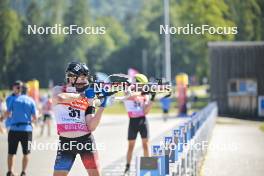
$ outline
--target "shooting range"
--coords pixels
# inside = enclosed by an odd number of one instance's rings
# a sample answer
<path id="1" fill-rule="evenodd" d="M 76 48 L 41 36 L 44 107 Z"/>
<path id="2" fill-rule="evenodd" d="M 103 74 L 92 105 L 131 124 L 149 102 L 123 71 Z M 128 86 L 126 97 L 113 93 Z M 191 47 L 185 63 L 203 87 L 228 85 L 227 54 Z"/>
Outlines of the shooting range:
<path id="1" fill-rule="evenodd" d="M 263 96 L 264 92 L 264 68 L 264 42 L 212 42 L 208 44 L 209 48 L 210 65 L 211 67 L 210 71 L 211 77 L 210 81 L 211 89 L 211 100 L 218 102 L 219 112 L 220 115 L 226 115 L 241 116 L 249 118 L 256 118 L 262 116 L 258 114 L 259 102 L 259 97 Z"/>

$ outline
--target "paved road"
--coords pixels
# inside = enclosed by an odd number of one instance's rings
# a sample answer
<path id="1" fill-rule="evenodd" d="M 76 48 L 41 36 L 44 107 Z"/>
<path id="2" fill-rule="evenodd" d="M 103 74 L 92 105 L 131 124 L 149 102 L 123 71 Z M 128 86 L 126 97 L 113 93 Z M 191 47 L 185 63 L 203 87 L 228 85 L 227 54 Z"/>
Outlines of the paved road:
<path id="1" fill-rule="evenodd" d="M 121 175 L 124 169 L 125 163 L 125 157 L 127 146 L 127 140 L 126 142 L 127 134 L 128 119 L 125 114 L 124 116 L 110 116 L 108 115 L 103 117 L 101 125 L 99 126 L 94 134 L 98 148 L 100 144 L 102 150 L 99 151 L 100 164 L 102 169 L 103 175 Z M 53 125 L 53 133 L 51 137 L 43 137 L 39 138 L 37 137 L 38 129 L 35 130 L 34 136 L 34 140 L 39 148 L 39 149 L 33 150 L 31 156 L 31 161 L 29 165 L 28 172 L 28 176 L 47 176 L 52 175 L 53 167 L 54 162 L 56 153 L 56 147 L 54 147 L 57 141 L 57 136 L 55 131 L 55 127 Z M 164 134 L 169 133 L 171 129 L 186 119 L 178 119 L 171 117 L 167 122 L 163 122 L 159 115 L 149 115 L 150 132 L 150 140 L 153 142 L 158 142 Z M 0 135 L 0 167 L 0 176 L 4 175 L 7 170 L 6 160 L 7 154 L 7 135 Z M 77 159 L 69 175 L 76 176 L 82 176 L 87 174 L 83 166 L 79 157 Z M 21 148 L 18 152 L 15 169 L 18 174 L 21 169 Z M 139 137 L 137 142 L 136 147 L 135 155 L 141 155 L 142 153 L 140 140 Z M 50 150 L 40 150 L 43 145 L 47 145 L 48 143 Z M 134 157 L 133 161 L 136 159 Z"/>
<path id="2" fill-rule="evenodd" d="M 263 176 L 264 174 L 264 133 L 259 130 L 260 123 L 243 120 L 232 119 L 228 118 L 218 118 L 217 123 L 214 129 L 209 149 L 207 155 L 205 159 L 204 166 L 202 172 L 202 176 Z"/>

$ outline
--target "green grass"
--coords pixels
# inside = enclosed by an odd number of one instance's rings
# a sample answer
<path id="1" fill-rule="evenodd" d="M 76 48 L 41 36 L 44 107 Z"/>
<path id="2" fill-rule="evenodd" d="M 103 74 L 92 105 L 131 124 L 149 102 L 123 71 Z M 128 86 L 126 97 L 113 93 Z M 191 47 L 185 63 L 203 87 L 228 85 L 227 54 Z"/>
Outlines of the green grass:
<path id="1" fill-rule="evenodd" d="M 113 105 L 106 108 L 104 113 L 107 114 L 125 114 L 127 113 L 125 109 L 124 104 L 122 102 L 118 102 L 114 104 Z M 199 98 L 197 102 L 193 103 L 191 109 L 193 110 L 197 110 L 201 109 L 207 105 L 208 103 L 208 98 Z M 150 112 L 151 113 L 162 113 L 162 110 L 159 101 L 155 101 L 157 102 L 154 102 L 153 106 Z M 177 113 L 178 109 L 178 105 L 176 101 L 175 100 L 171 103 L 171 107 L 170 112 L 173 113 Z"/>
<path id="2" fill-rule="evenodd" d="M 262 123 L 260 127 L 260 129 L 263 133 L 264 131 L 264 123 Z"/>
<path id="3" fill-rule="evenodd" d="M 119 102 L 114 104 L 113 105 L 106 108 L 104 112 L 104 114 L 126 114 L 126 111 L 124 107 L 123 103 Z"/>
<path id="4" fill-rule="evenodd" d="M 0 90 L 0 98 L 3 98 L 4 95 L 7 96 L 12 92 L 9 90 Z"/>
<path id="5" fill-rule="evenodd" d="M 122 102 L 118 102 L 114 104 L 113 105 L 106 108 L 104 112 L 104 114 L 127 114 L 127 112 L 125 108 L 123 103 Z M 151 113 L 162 113 L 162 109 L 160 107 L 159 102 L 155 102 L 150 112 Z M 171 112 L 176 112 L 176 108 L 172 104 Z M 175 105 L 175 103 L 173 104 Z"/>
<path id="6" fill-rule="evenodd" d="M 195 91 L 200 90 L 208 89 L 209 85 L 201 85 L 197 86 L 191 86 L 190 85 L 189 90 Z"/>

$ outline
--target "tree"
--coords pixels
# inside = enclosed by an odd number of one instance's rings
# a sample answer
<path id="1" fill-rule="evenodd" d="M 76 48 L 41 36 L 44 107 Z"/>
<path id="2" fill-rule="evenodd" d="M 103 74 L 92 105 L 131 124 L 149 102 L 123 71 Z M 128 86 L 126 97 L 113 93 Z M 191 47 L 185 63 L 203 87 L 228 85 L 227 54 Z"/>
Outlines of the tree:
<path id="1" fill-rule="evenodd" d="M 65 63 L 62 65 L 64 65 L 68 62 L 73 58 L 77 58 L 81 60 L 79 61 L 85 62 L 87 61 L 86 56 L 85 56 L 87 48 L 91 46 L 89 40 L 90 42 L 90 39 L 88 35 L 82 34 L 83 35 L 77 34 L 73 34 L 71 35 L 67 35 L 65 38 L 63 48 L 63 56 L 65 59 Z M 83 27 L 90 26 L 91 26 L 92 22 L 91 24 L 90 14 L 87 1 L 80 0 L 73 1 L 71 1 L 68 6 L 67 10 L 64 16 L 64 22 L 65 26 L 76 25 Z"/>
<path id="2" fill-rule="evenodd" d="M 262 33 L 263 29 L 263 15 L 261 18 L 261 14 L 263 14 L 263 1 L 259 0 L 245 0 L 247 1 L 231 0 L 233 1 L 228 1 L 226 2 L 228 5 L 231 13 L 229 17 L 232 21 L 233 20 L 238 28 L 238 35 L 236 35 L 236 40 L 243 40 L 247 41 L 254 40 L 260 40 L 264 37 Z M 261 9 L 261 5 L 262 3 L 262 7 Z"/>
<path id="3" fill-rule="evenodd" d="M 163 1 L 158 0 L 130 1 L 117 0 L 113 1 L 99 0 L 77 0 L 73 1 L 65 0 L 48 0 L 44 1 L 30 0 L 23 2 L 18 1 L 0 0 L 0 82 L 6 85 L 16 79 L 26 80 L 36 78 L 40 80 L 42 86 L 46 87 L 50 78 L 56 82 L 62 82 L 64 75 L 64 68 L 69 61 L 75 58 L 82 62 L 86 62 L 93 71 L 102 71 L 110 73 L 119 72 L 126 72 L 128 68 L 133 67 L 142 72 L 142 50 L 147 51 L 148 67 L 147 76 L 160 76 L 161 69 L 164 61 L 164 35 L 160 35 L 160 27 L 164 22 Z M 172 76 L 182 71 L 191 75 L 196 75 L 200 78 L 208 75 L 209 66 L 208 61 L 207 45 L 208 41 L 235 40 L 264 40 L 264 0 L 252 0 L 244 1 L 234 0 L 230 1 L 222 0 L 170 0 L 170 8 L 171 26 L 185 26 L 190 23 L 197 27 L 206 24 L 212 26 L 238 26 L 239 33 L 235 35 L 211 35 L 207 33 L 203 35 L 171 35 Z M 62 35 L 27 35 L 25 30 L 30 23 L 43 26 L 52 26 L 57 23 L 66 26 L 74 24 L 84 27 L 91 26 L 105 26 L 107 32 L 103 35 Z"/>
<path id="4" fill-rule="evenodd" d="M 120 0 L 99 0 L 101 1 L 95 0 L 89 0 L 89 4 L 90 4 L 92 8 L 91 9 L 92 14 L 95 18 L 100 17 L 110 17 L 114 18 L 123 24 L 126 23 L 127 17 L 128 15 L 132 16 L 136 16 L 141 6 L 143 1 L 139 0 L 128 1 Z"/>
<path id="5" fill-rule="evenodd" d="M 106 68 L 103 68 L 104 63 L 108 63 L 109 62 L 109 58 L 112 53 L 124 47 L 128 44 L 129 38 L 127 34 L 125 33 L 124 28 L 117 20 L 112 17 L 100 17 L 102 18 L 98 18 L 96 22 L 95 21 L 96 26 L 102 26 L 106 28 L 106 31 L 104 35 L 99 35 L 92 37 L 94 38 L 93 42 L 94 42 L 92 47 L 87 50 L 87 55 L 89 66 L 95 71 L 100 71 Z"/>
<path id="6" fill-rule="evenodd" d="M 20 39 L 21 22 L 15 11 L 9 8 L 8 3 L 10 2 L 7 0 L 4 0 L 0 1 L 0 68 L 1 72 L 0 77 L 1 82 L 4 83 L 7 81 L 7 66 L 10 62 L 11 60 L 11 56 L 14 50 L 15 46 L 19 43 Z"/>
<path id="7" fill-rule="evenodd" d="M 172 62 L 175 67 L 178 71 L 174 72 L 174 74 L 178 72 L 186 72 L 189 74 L 195 74 L 201 78 L 208 75 L 209 67 L 208 61 L 207 46 L 207 42 L 211 41 L 228 40 L 234 40 L 235 35 L 222 35 L 205 33 L 204 35 L 177 35 L 172 36 L 172 54 L 175 58 Z M 197 26 L 208 25 L 216 27 L 218 26 L 227 27 L 234 27 L 235 25 L 233 21 L 227 18 L 230 14 L 229 13 L 229 9 L 227 5 L 224 0 L 214 0 L 210 1 L 204 0 L 181 0 L 176 3 L 172 3 L 171 9 L 170 10 L 172 14 L 171 22 L 172 26 L 185 26 L 188 24 L 193 24 L 193 26 Z"/>

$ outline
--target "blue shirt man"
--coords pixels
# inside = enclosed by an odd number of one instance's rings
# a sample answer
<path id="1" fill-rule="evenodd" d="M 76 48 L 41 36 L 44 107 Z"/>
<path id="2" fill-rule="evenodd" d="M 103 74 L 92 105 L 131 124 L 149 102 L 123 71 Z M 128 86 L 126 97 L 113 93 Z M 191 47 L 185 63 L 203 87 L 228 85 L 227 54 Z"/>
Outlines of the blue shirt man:
<path id="1" fill-rule="evenodd" d="M 7 176 L 13 176 L 14 155 L 16 155 L 19 143 L 21 143 L 23 155 L 22 164 L 22 171 L 20 175 L 26 175 L 25 171 L 27 167 L 29 158 L 27 157 L 30 152 L 30 142 L 32 142 L 32 127 L 31 125 L 32 119 L 36 120 L 36 107 L 35 103 L 32 98 L 26 95 L 27 88 L 25 84 L 20 81 L 16 81 L 13 85 L 13 94 L 8 97 L 6 101 L 7 107 L 7 111 L 4 116 L 4 118 L 8 117 L 8 122 L 10 126 L 8 134 L 8 169 Z"/>
<path id="2" fill-rule="evenodd" d="M 13 131 L 32 131 L 31 120 L 33 118 L 31 117 L 36 115 L 36 107 L 35 103 L 33 99 L 26 95 L 20 95 L 16 96 L 9 96 L 6 101 L 7 107 L 7 111 L 11 113 L 10 120 L 9 125 L 10 123 L 10 130 Z"/>

